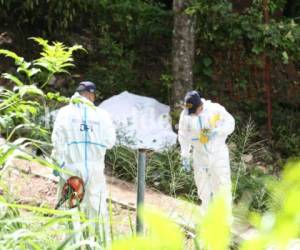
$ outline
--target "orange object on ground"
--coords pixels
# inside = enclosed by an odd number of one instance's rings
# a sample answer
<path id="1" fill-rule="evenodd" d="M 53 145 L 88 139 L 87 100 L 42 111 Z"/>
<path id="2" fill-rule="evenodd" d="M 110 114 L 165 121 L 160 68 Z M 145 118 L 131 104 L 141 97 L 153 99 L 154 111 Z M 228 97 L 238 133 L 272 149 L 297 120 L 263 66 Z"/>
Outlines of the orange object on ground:
<path id="1" fill-rule="evenodd" d="M 83 199 L 85 191 L 84 187 L 84 183 L 82 179 L 81 178 L 76 176 L 71 176 L 64 185 L 62 189 L 62 196 L 55 208 L 56 209 L 57 209 L 67 201 L 68 201 L 68 204 L 69 208 L 74 208 L 78 206 L 81 202 Z"/>

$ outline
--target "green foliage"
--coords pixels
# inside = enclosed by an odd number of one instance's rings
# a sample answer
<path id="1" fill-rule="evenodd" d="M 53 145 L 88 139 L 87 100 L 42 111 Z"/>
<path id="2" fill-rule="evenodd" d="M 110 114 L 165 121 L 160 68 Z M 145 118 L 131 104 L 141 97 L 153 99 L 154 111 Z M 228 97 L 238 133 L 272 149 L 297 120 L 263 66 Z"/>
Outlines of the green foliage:
<path id="1" fill-rule="evenodd" d="M 148 233 L 144 236 L 138 236 L 127 239 L 120 240 L 113 243 L 112 250 L 131 250 L 150 249 L 165 250 L 163 249 L 178 250 L 183 249 L 184 245 L 183 238 L 184 240 L 184 236 L 179 226 L 172 222 L 164 216 L 157 212 L 154 212 L 150 210 L 143 211 L 143 218 L 148 228 Z"/>
<path id="2" fill-rule="evenodd" d="M 300 112 L 297 107 L 293 107 L 281 105 L 275 105 L 274 112 L 274 123 L 278 125 L 274 129 L 274 133 L 273 137 L 274 143 L 274 147 L 277 152 L 281 152 L 281 155 L 285 158 L 295 156 L 299 156 L 300 148 L 300 143 L 299 145 L 300 138 L 300 134 L 296 131 L 299 131 L 300 121 Z"/>
<path id="3" fill-rule="evenodd" d="M 293 159 L 288 162 L 282 175 L 282 180 L 279 182 L 273 182 L 270 190 L 272 195 L 272 199 L 270 202 L 270 210 L 266 213 L 262 215 L 256 214 L 252 215 L 252 223 L 258 228 L 258 234 L 254 238 L 249 240 L 244 243 L 241 249 L 245 250 L 250 249 L 266 249 L 271 246 L 278 246 L 279 249 L 285 249 L 293 244 L 296 238 L 298 238 L 300 233 L 299 228 L 299 202 L 297 202 L 300 192 L 299 180 L 300 174 L 300 163 L 299 159 Z"/>
<path id="4" fill-rule="evenodd" d="M 299 47 L 300 35 L 300 26 L 292 19 L 284 19 L 278 20 L 271 17 L 269 24 L 264 23 L 262 0 L 256 1 L 242 13 L 234 11 L 230 2 L 226 0 L 220 1 L 209 1 L 195 0 L 193 6 L 186 11 L 192 15 L 197 15 L 198 27 L 198 38 L 200 42 L 210 48 L 225 49 L 234 46 L 244 50 L 247 56 L 255 57 L 263 53 L 267 53 L 272 59 L 281 59 L 285 63 L 298 60 L 300 53 Z M 284 1 L 270 1 L 269 8 L 272 13 L 283 7 Z"/>
<path id="5" fill-rule="evenodd" d="M 43 47 L 42 48 L 41 57 L 31 62 L 24 61 L 24 58 L 17 55 L 15 53 L 8 50 L 0 50 L 0 54 L 13 59 L 17 67 L 16 73 L 22 74 L 19 78 L 11 74 L 6 73 L 2 75 L 5 78 L 14 82 L 17 86 L 21 86 L 27 83 L 31 84 L 37 80 L 40 80 L 41 87 L 45 86 L 54 74 L 63 73 L 68 73 L 67 69 L 74 66 L 73 61 L 73 53 L 77 50 L 83 50 L 82 46 L 78 45 L 75 45 L 71 47 L 67 47 L 59 42 L 54 42 L 51 46 L 48 41 L 41 38 L 31 38 L 36 42 Z M 41 73 L 46 74 L 46 77 L 42 76 L 47 80 L 40 79 L 38 78 Z M 21 78 L 23 76 L 27 77 L 25 79 Z"/>
<path id="6" fill-rule="evenodd" d="M 15 132 L 19 133 L 18 136 L 29 135 L 33 138 L 38 139 L 42 138 L 47 141 L 49 140 L 49 133 L 47 130 L 47 124 L 39 122 L 40 117 L 47 115 L 48 107 L 52 100 L 59 101 L 67 101 L 58 94 L 50 92 L 46 94 L 40 89 L 47 85 L 55 74 L 64 73 L 68 73 L 68 69 L 73 66 L 73 53 L 77 50 L 82 50 L 82 47 L 77 45 L 71 47 L 67 47 L 61 43 L 57 43 L 49 44 L 48 41 L 41 38 L 33 38 L 36 42 L 42 46 L 41 57 L 30 62 L 25 61 L 25 59 L 8 50 L 0 50 L 0 54 L 10 58 L 14 60 L 16 67 L 16 73 L 5 73 L 1 76 L 15 86 L 12 91 L 8 89 L 0 89 L 0 96 L 1 100 L 0 105 L 0 132 L 5 133 L 7 138 L 15 137 Z M 35 131 L 31 130 L 35 127 Z"/>
<path id="7" fill-rule="evenodd" d="M 39 249 L 71 249 L 75 247 L 81 246 L 85 249 L 94 245 L 97 249 L 101 247 L 95 239 L 92 230 L 90 233 L 90 238 L 74 244 L 73 240 L 74 234 L 79 232 L 71 229 L 66 230 L 64 225 L 74 220 L 70 217 L 74 215 L 74 211 L 60 211 L 27 205 L 21 205 L 9 202 L 0 196 L 0 216 L 1 220 L 0 235 L 0 239 L 1 245 L 8 249 L 26 249 L 30 248 Z M 281 181 L 275 180 L 270 183 L 269 188 L 271 194 L 269 200 L 269 208 L 266 212 L 261 214 L 255 213 L 249 213 L 250 222 L 257 231 L 254 236 L 237 244 L 235 249 L 266 249 L 271 246 L 275 246 L 284 249 L 293 242 L 299 235 L 299 206 L 298 199 L 300 192 L 299 184 L 300 170 L 299 159 L 294 159 L 287 164 L 283 173 Z M 147 233 L 144 235 L 136 235 L 123 237 L 113 241 L 112 245 L 112 249 L 134 249 L 138 250 L 147 249 L 166 249 L 170 250 L 183 249 L 187 249 L 185 237 L 183 230 L 177 225 L 166 217 L 157 212 L 146 209 L 144 209 L 142 213 L 144 221 L 147 227 Z M 205 249 L 224 250 L 229 249 L 230 242 L 232 236 L 230 232 L 230 214 L 224 198 L 221 194 L 214 199 L 204 217 L 199 217 L 196 233 L 193 240 L 195 249 Z M 89 222 L 82 216 L 81 222 L 84 228 Z M 61 237 L 61 233 L 67 236 L 64 241 Z M 3 174 L 3 168 L 0 173 Z"/>
<path id="8" fill-rule="evenodd" d="M 19 57 L 18 55 L 13 52 L 6 50 L 1 49 L 0 51 L 0 55 L 3 55 L 12 59 L 13 59 L 17 67 L 17 69 L 16 71 L 26 77 L 26 79 L 30 84 L 33 77 L 33 76 L 40 72 L 40 69 L 35 67 L 32 67 L 31 63 L 25 61 L 23 57 Z M 11 74 L 7 73 L 6 73 L 1 76 L 3 77 L 14 82 L 17 86 L 21 86 L 25 84 L 17 77 Z"/>
<path id="9" fill-rule="evenodd" d="M 170 195 L 177 196 L 181 195 L 190 198 L 196 199 L 196 190 L 192 174 L 189 174 L 182 170 L 179 148 L 175 147 L 162 152 L 158 152 L 148 153 L 147 156 L 146 181 L 148 185 L 165 193 Z M 122 179 L 133 181 L 136 179 L 137 167 L 137 152 L 126 147 L 122 146 L 118 146 L 107 152 L 106 164 L 110 167 L 112 174 Z"/>
<path id="10" fill-rule="evenodd" d="M 272 177 L 273 168 L 271 164 L 267 166 L 268 162 L 272 162 L 271 154 L 267 149 L 263 141 L 258 141 L 256 140 L 258 132 L 252 120 L 250 120 L 242 129 L 238 127 L 233 135 L 230 139 L 231 157 L 231 168 L 233 173 L 232 177 L 233 189 L 233 194 L 236 202 L 247 200 L 248 205 L 251 210 L 263 211 L 267 209 L 267 199 L 269 195 L 267 184 Z"/>
<path id="11" fill-rule="evenodd" d="M 164 100 L 168 100 L 161 88 L 160 83 L 160 77 L 168 68 L 167 61 L 164 59 L 169 57 L 171 51 L 169 43 L 171 43 L 172 19 L 171 12 L 164 9 L 157 3 L 150 1 L 119 1 L 107 3 L 100 10 L 95 23 L 99 24 L 93 30 L 96 37 L 91 39 L 95 40 L 93 49 L 96 53 L 89 58 L 91 63 L 86 69 L 85 76 L 95 82 L 101 89 L 101 96 L 107 97 L 126 90 L 148 95 L 160 97 Z M 157 78 L 157 82 L 153 83 L 149 78 Z M 101 11 L 106 14 L 101 16 Z M 159 69 L 156 65 L 160 65 Z M 151 72 L 151 77 L 148 73 Z"/>
<path id="12" fill-rule="evenodd" d="M 285 70 L 289 67 L 296 66 L 300 56 L 299 44 L 300 40 L 300 28 L 298 20 L 279 15 L 288 4 L 286 0 L 268 1 L 268 8 L 270 15 L 269 23 L 265 24 L 263 13 L 263 4 L 261 0 L 252 1 L 252 3 L 240 3 L 243 7 L 237 8 L 234 2 L 226 0 L 218 1 L 209 1 L 195 0 L 192 5 L 186 12 L 196 16 L 197 21 L 197 53 L 195 71 L 196 86 L 203 94 L 222 103 L 237 116 L 241 119 L 248 119 L 249 113 L 259 127 L 265 128 L 267 116 L 267 108 L 261 108 L 266 106 L 264 87 L 264 55 L 269 56 L 271 63 L 271 93 L 273 105 L 273 115 L 272 119 L 273 125 L 273 150 L 279 153 L 284 158 L 297 154 L 299 137 L 297 134 L 299 123 L 297 108 L 299 99 L 289 100 L 286 95 L 287 90 L 294 89 L 293 75 Z M 261 133 L 256 139 L 265 139 L 265 133 Z M 282 110 L 281 105 L 290 107 Z M 286 119 L 292 122 L 286 124 Z M 285 72 L 283 77 L 281 72 Z M 296 91 L 293 96 L 297 96 Z M 290 79 L 286 78 L 287 74 Z"/>
<path id="13" fill-rule="evenodd" d="M 210 207 L 206 215 L 200 221 L 198 228 L 198 232 L 199 244 L 201 247 L 203 244 L 203 249 L 207 249 L 222 250 L 229 249 L 231 239 L 230 228 L 231 213 L 230 209 L 226 203 L 226 201 L 223 196 L 219 193 L 219 197 L 216 197 Z M 217 240 L 215 239 L 217 234 Z"/>
<path id="14" fill-rule="evenodd" d="M 24 41 L 24 37 L 31 36 L 33 29 L 36 34 L 40 34 L 52 40 L 58 39 L 67 43 L 73 43 L 77 41 L 90 51 L 88 55 L 80 56 L 79 64 L 80 74 L 97 84 L 101 90 L 101 97 L 107 97 L 125 90 L 158 97 L 166 102 L 168 98 L 161 87 L 160 76 L 169 70 L 168 59 L 171 53 L 172 19 L 172 12 L 166 9 L 164 5 L 156 1 L 130 0 L 122 0 L 110 1 L 104 0 L 94 1 L 74 0 L 65 2 L 56 0 L 48 1 L 25 1 L 11 0 L 0 3 L 0 22 L 9 26 L 9 30 L 18 34 L 19 43 L 23 43 L 22 47 L 29 49 L 31 45 Z M 71 94 L 68 88 L 62 94 L 67 95 Z M 153 85 L 153 78 L 157 79 Z"/>
<path id="15" fill-rule="evenodd" d="M 68 73 L 67 69 L 71 68 L 69 67 L 74 67 L 73 61 L 74 61 L 73 57 L 72 57 L 74 52 L 78 50 L 83 50 L 83 47 L 80 45 L 75 45 L 71 47 L 66 47 L 63 43 L 59 42 L 55 42 L 51 46 L 48 41 L 41 38 L 31 38 L 37 43 L 42 46 L 43 50 L 40 55 L 41 57 L 35 60 L 33 64 L 35 66 L 39 66 L 47 70 L 52 74 L 57 73 Z"/>
<path id="16" fill-rule="evenodd" d="M 36 207 L 28 205 L 22 205 L 16 204 L 12 201 L 11 203 L 7 202 L 3 197 L 0 197 L 0 210 L 1 208 L 0 216 L 1 220 L 0 235 L 0 243 L 3 248 L 8 249 L 18 249 L 22 250 L 29 249 L 34 249 L 38 250 L 47 249 L 51 250 L 56 249 L 56 250 L 67 249 L 68 245 L 73 245 L 72 240 L 74 237 L 74 231 L 65 227 L 65 225 L 72 221 L 71 217 L 74 212 L 68 211 L 62 211 L 45 208 Z M 97 243 L 92 241 L 80 242 L 83 246 L 86 244 L 93 244 L 97 246 Z M 61 236 L 63 233 L 67 236 L 64 241 Z M 83 224 L 89 222 L 84 218 L 81 223 Z"/>
<path id="17" fill-rule="evenodd" d="M 39 26 L 46 27 L 48 31 L 57 31 L 62 32 L 62 30 L 69 28 L 73 21 L 76 19 L 78 20 L 79 14 L 84 13 L 87 15 L 87 10 L 91 11 L 95 10 L 95 7 L 100 5 L 95 1 L 60 1 L 56 0 L 52 1 L 30 0 L 23 1 L 13 0 L 7 0 L 3 1 L 0 1 L 0 5 L 1 15 L 4 18 L 3 22 L 15 23 L 16 26 L 23 28 L 29 28 L 29 26 Z"/>

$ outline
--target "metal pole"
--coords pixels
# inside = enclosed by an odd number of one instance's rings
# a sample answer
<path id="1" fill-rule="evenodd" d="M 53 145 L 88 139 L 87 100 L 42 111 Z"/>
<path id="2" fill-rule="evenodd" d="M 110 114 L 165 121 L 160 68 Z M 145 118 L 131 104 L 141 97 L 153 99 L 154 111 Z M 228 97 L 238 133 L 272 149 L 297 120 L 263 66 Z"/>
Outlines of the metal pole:
<path id="1" fill-rule="evenodd" d="M 144 149 L 139 149 L 138 152 L 138 160 L 137 179 L 137 208 L 136 227 L 136 231 L 138 234 L 142 234 L 144 230 L 143 226 L 143 222 L 141 216 L 141 207 L 142 209 L 144 203 L 145 183 L 145 178 L 146 158 L 146 150 Z"/>

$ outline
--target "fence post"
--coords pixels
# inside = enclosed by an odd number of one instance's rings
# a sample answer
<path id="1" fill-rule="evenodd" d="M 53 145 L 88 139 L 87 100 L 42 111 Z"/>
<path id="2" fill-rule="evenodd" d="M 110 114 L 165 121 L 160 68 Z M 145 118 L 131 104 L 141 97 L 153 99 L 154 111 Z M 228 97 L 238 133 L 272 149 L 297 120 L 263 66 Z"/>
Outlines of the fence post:
<path id="1" fill-rule="evenodd" d="M 141 208 L 142 210 L 144 204 L 145 184 L 146 161 L 146 150 L 144 149 L 139 149 L 138 152 L 138 159 L 137 178 L 137 208 L 136 227 L 136 231 L 138 234 L 142 234 L 144 232 L 144 228 L 143 223 L 141 216 Z"/>

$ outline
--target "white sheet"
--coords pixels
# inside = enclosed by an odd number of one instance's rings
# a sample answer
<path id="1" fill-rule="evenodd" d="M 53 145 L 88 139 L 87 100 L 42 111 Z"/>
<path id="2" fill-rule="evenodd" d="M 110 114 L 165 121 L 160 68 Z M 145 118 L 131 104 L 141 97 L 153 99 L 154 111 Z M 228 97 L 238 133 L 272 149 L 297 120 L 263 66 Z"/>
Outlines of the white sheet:
<path id="1" fill-rule="evenodd" d="M 177 134 L 173 132 L 170 120 L 170 109 L 168 105 L 163 104 L 152 98 L 136 95 L 125 91 L 102 102 L 99 106 L 109 112 L 113 120 L 117 130 L 118 143 L 135 149 L 141 148 L 145 149 L 149 149 L 157 151 L 161 151 L 175 144 L 177 139 Z"/>

